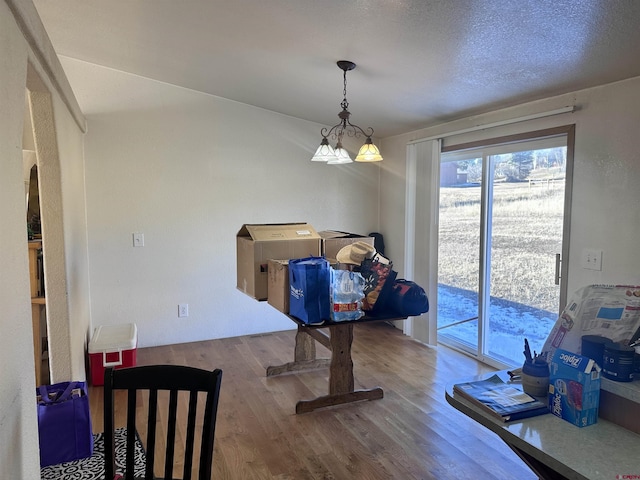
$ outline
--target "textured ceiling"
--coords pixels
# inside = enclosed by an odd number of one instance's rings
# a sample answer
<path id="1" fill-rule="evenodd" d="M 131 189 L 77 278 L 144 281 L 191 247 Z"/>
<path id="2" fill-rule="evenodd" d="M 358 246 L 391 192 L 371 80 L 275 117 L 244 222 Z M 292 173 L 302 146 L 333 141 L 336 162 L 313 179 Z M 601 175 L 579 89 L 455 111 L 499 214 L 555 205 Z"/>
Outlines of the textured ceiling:
<path id="1" fill-rule="evenodd" d="M 372 126 L 380 138 L 503 107 L 640 75 L 640 0 L 186 0 L 34 0 L 40 16 L 58 54 L 219 96 L 328 125 L 336 124 L 342 98 L 342 72 L 334 63 L 345 58 L 359 65 L 347 75 L 351 120 L 362 127 Z"/>

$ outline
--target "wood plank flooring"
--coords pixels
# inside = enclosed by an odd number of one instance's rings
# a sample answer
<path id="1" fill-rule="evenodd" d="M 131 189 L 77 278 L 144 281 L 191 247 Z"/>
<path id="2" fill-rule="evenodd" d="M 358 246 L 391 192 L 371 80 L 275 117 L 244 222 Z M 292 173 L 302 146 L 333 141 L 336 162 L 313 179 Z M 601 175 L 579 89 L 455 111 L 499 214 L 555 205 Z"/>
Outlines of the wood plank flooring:
<path id="1" fill-rule="evenodd" d="M 293 361 L 295 330 L 175 345 L 137 349 L 137 364 L 182 364 L 208 369 L 221 368 L 223 372 L 213 463 L 213 479 L 370 479 L 514 479 L 525 480 L 537 478 L 515 454 L 494 434 L 451 407 L 444 398 L 445 384 L 492 370 L 472 359 L 443 346 L 434 348 L 423 345 L 403 335 L 401 331 L 385 323 L 356 324 L 352 351 L 356 388 L 383 387 L 385 398 L 332 407 L 300 415 L 295 414 L 296 401 L 328 394 L 328 369 L 270 377 L 265 376 L 265 367 Z M 102 387 L 89 387 L 94 432 L 102 431 Z M 317 344 L 318 357 L 329 356 L 329 351 Z"/>

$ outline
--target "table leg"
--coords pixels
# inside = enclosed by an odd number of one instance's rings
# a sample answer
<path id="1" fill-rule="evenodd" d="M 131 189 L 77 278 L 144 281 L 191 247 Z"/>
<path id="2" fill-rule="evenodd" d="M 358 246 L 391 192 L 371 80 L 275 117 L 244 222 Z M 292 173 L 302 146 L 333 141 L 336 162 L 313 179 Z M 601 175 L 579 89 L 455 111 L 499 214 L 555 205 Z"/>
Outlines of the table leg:
<path id="1" fill-rule="evenodd" d="M 294 361 L 307 361 L 316 359 L 316 348 L 314 339 L 300 328 L 299 327 L 296 336 L 295 346 L 294 353 Z"/>
<path id="2" fill-rule="evenodd" d="M 319 408 L 364 400 L 371 400 L 383 398 L 383 390 L 378 387 L 368 390 L 354 390 L 353 362 L 351 355 L 351 348 L 353 340 L 353 324 L 337 326 L 330 326 L 330 341 L 332 354 L 330 367 L 329 390 L 329 395 L 310 400 L 299 401 L 296 406 L 296 413 L 306 413 Z"/>
<path id="3" fill-rule="evenodd" d="M 275 376 L 283 373 L 325 368 L 329 366 L 330 360 L 326 358 L 316 359 L 316 350 L 315 341 L 313 337 L 303 330 L 303 327 L 299 327 L 296 336 L 294 354 L 294 361 L 282 365 L 274 366 L 268 366 L 266 370 L 266 376 Z"/>
<path id="4" fill-rule="evenodd" d="M 353 339 L 353 325 L 348 325 L 344 327 L 330 327 L 330 337 L 332 357 L 331 356 L 329 387 L 329 395 L 335 395 L 353 392 L 354 388 L 353 363 L 351 355 L 351 350 Z"/>

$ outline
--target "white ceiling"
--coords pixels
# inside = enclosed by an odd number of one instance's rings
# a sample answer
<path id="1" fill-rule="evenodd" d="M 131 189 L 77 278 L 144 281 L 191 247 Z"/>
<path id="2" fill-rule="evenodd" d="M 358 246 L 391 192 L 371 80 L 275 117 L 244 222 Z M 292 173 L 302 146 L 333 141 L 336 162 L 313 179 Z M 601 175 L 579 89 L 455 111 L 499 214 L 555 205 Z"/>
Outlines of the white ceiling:
<path id="1" fill-rule="evenodd" d="M 334 62 L 345 58 L 359 66 L 347 75 L 351 120 L 362 127 L 373 126 L 377 136 L 384 137 L 512 105 L 640 75 L 640 0 L 109 0 L 33 0 L 57 54 L 105 66 L 328 125 L 336 124 L 342 98 L 342 73 Z"/>

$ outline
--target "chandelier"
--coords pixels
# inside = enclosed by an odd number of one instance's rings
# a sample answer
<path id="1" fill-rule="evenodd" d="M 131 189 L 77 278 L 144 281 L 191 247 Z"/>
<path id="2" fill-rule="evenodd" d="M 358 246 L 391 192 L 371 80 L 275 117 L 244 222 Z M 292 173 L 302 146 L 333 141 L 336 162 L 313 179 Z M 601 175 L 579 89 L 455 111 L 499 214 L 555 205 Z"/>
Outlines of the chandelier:
<path id="1" fill-rule="evenodd" d="M 325 127 L 321 129 L 322 140 L 320 145 L 311 160 L 331 164 L 343 164 L 353 162 L 347 150 L 342 147 L 342 140 L 345 135 L 356 138 L 362 136 L 366 138 L 365 142 L 359 151 L 355 159 L 358 162 L 375 162 L 384 160 L 380 154 L 378 147 L 373 144 L 372 138 L 374 130 L 369 126 L 366 132 L 360 127 L 349 122 L 350 113 L 348 109 L 349 104 L 346 97 L 347 81 L 346 77 L 347 71 L 355 69 L 356 64 L 350 61 L 342 60 L 337 62 L 338 67 L 343 71 L 344 80 L 343 97 L 341 104 L 342 110 L 338 115 L 340 122 L 329 129 Z M 328 137 L 336 140 L 335 148 L 330 145 Z"/>

